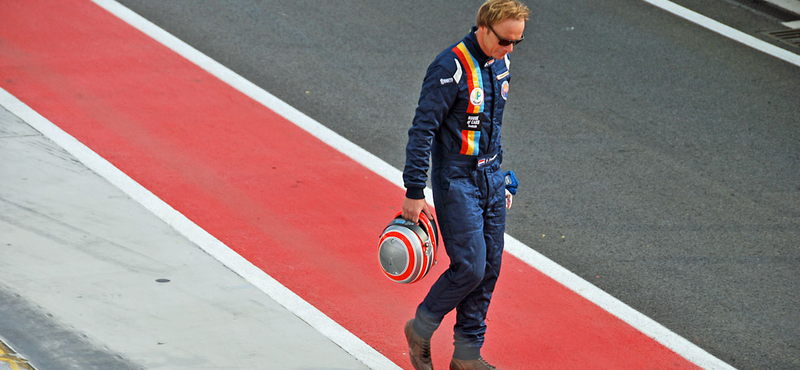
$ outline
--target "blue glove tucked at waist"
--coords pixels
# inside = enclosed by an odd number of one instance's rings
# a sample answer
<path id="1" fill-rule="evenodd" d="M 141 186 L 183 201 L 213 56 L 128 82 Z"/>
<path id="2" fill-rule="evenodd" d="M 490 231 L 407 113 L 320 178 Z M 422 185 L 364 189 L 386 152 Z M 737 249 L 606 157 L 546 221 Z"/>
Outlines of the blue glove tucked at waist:
<path id="1" fill-rule="evenodd" d="M 507 171 L 505 174 L 505 187 L 512 195 L 516 195 L 519 183 L 513 171 Z"/>

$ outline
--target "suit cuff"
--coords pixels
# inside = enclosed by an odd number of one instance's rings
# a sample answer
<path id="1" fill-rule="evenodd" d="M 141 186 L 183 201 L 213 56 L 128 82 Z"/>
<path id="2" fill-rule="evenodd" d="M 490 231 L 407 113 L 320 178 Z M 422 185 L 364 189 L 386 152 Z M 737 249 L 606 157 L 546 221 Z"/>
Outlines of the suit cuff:
<path id="1" fill-rule="evenodd" d="M 424 188 L 410 187 L 406 189 L 406 197 L 410 199 L 424 199 L 425 197 L 424 192 Z"/>

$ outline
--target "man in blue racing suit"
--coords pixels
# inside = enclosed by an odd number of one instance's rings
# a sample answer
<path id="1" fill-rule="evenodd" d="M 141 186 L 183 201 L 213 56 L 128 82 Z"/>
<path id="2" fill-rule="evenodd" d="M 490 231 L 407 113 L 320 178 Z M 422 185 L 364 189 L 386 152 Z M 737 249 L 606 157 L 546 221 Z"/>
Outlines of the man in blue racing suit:
<path id="1" fill-rule="evenodd" d="M 430 355 L 430 338 L 448 312 L 457 310 L 454 338 L 455 349 L 449 369 L 494 369 L 480 355 L 486 329 L 485 318 L 500 268 L 504 239 L 506 208 L 510 203 L 510 196 L 505 189 L 504 174 L 500 168 L 502 153 L 500 135 L 504 106 L 508 95 L 510 78 L 508 53 L 523 39 L 523 31 L 530 12 L 526 6 L 515 0 L 488 0 L 478 10 L 477 26 L 460 41 L 438 55 L 427 70 L 406 149 L 406 162 L 403 175 L 407 195 L 402 208 L 403 218 L 416 222 L 421 211 L 432 219 L 423 191 L 426 185 L 429 158 L 431 158 L 431 181 L 438 222 L 446 251 L 451 261 L 449 267 L 436 281 L 405 328 L 411 362 L 417 370 L 433 368 Z"/>

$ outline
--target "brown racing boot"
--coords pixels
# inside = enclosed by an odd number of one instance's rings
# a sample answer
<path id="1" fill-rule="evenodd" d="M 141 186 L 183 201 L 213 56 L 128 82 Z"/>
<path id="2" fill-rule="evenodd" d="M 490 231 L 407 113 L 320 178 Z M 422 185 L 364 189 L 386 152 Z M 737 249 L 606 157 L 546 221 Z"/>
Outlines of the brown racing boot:
<path id="1" fill-rule="evenodd" d="M 412 328 L 413 319 L 408 321 L 405 327 L 405 335 L 407 339 L 409 347 L 409 356 L 412 364 L 416 370 L 433 370 L 430 349 L 430 340 L 426 340 L 421 337 Z"/>
<path id="2" fill-rule="evenodd" d="M 490 364 L 485 360 L 483 358 L 479 358 L 475 360 L 462 360 L 453 358 L 450 364 L 450 370 L 499 370 L 494 366 Z"/>

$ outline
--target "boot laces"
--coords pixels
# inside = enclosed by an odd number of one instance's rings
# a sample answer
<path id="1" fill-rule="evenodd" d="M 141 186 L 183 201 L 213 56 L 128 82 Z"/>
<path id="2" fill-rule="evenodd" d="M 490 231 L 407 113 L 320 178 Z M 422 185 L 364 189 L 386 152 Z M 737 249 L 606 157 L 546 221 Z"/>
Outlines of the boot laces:
<path id="1" fill-rule="evenodd" d="M 430 359 L 431 355 L 430 346 L 430 341 L 422 341 L 421 350 L 421 357 L 425 359 Z"/>
<path id="2" fill-rule="evenodd" d="M 484 359 L 482 357 L 478 359 L 480 360 L 479 361 L 489 369 L 492 370 L 499 370 L 494 366 L 490 364 Z"/>

